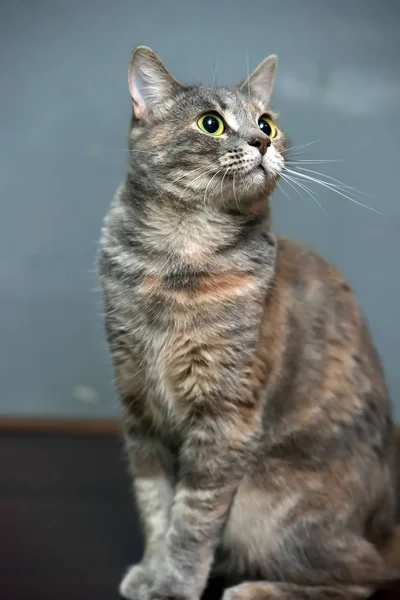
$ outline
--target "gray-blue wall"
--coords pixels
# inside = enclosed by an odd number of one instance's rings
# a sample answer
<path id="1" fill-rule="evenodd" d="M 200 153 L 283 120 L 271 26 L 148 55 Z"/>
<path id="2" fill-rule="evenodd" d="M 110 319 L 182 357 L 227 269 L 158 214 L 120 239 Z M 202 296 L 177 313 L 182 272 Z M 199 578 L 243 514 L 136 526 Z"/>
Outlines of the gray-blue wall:
<path id="1" fill-rule="evenodd" d="M 268 53 L 277 52 L 281 62 L 273 101 L 294 144 L 314 143 L 304 149 L 303 159 L 342 159 L 332 163 L 311 166 L 372 195 L 362 200 L 384 213 L 380 216 L 321 188 L 316 190 L 325 214 L 306 193 L 302 197 L 285 184 L 284 188 L 290 199 L 278 192 L 273 201 L 276 228 L 305 241 L 334 261 L 346 274 L 357 291 L 384 362 L 397 416 L 400 420 L 400 216 L 399 199 L 400 79 L 400 2 L 396 0 L 213 0 L 133 1 L 113 0 L 2 0 L 0 12 L 0 412 L 22 414 L 107 415 L 117 411 L 110 366 L 103 335 L 94 269 L 94 259 L 101 222 L 113 193 L 124 172 L 126 157 L 126 129 L 131 111 L 125 75 L 132 47 L 140 43 L 152 46 L 180 80 L 212 82 L 216 59 L 218 82 L 234 83 L 246 75 L 246 54 L 252 68 Z"/>

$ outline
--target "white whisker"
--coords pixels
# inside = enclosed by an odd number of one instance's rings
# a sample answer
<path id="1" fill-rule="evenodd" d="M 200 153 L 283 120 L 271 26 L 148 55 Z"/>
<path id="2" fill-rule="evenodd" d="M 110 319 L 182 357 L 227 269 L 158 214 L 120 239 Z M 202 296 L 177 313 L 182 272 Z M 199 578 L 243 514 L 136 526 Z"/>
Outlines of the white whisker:
<path id="1" fill-rule="evenodd" d="M 337 186 L 333 184 L 299 172 L 289 169 L 285 169 L 290 173 L 299 177 L 320 185 L 332 191 L 356 204 L 361 206 L 369 210 L 378 214 L 382 215 L 382 213 L 376 209 L 370 206 L 364 204 L 352 197 L 346 194 Z"/>
<path id="2" fill-rule="evenodd" d="M 248 53 L 246 51 L 245 56 L 246 65 L 247 77 L 247 90 L 249 104 L 251 102 L 250 85 L 249 76 L 250 78 L 250 66 Z"/>
<path id="3" fill-rule="evenodd" d="M 294 184 L 298 186 L 308 194 L 322 211 L 327 215 L 327 213 L 323 206 L 320 203 L 317 198 L 316 194 L 311 191 L 308 187 L 294 178 L 290 177 L 289 175 L 285 174 L 284 177 L 288 182 L 289 184 L 289 180 L 293 182 L 293 184 Z"/>
<path id="4" fill-rule="evenodd" d="M 333 177 L 317 171 L 302 167 L 298 167 L 298 170 L 306 172 L 315 174 L 330 180 L 336 183 L 338 188 L 346 190 L 351 191 L 357 194 L 366 196 L 370 196 L 371 195 L 367 193 L 352 187 Z"/>
<path id="5" fill-rule="evenodd" d="M 144 150 L 134 149 L 128 149 L 127 151 L 131 154 L 136 153 L 140 153 L 152 155 L 156 156 L 159 154 L 156 152 L 148 151 Z M 116 150 L 119 151 L 123 151 L 121 150 Z"/>
<path id="6" fill-rule="evenodd" d="M 186 191 L 189 187 L 194 185 L 196 181 L 200 180 L 201 178 L 211 173 L 215 170 L 215 169 L 214 165 L 212 168 L 206 171 L 201 173 L 193 180 L 189 182 L 189 183 L 184 189 L 182 193 L 179 198 L 181 201 Z"/>
<path id="7" fill-rule="evenodd" d="M 280 184 L 278 180 L 276 183 L 278 188 L 289 200 L 291 203 L 291 199 L 290 197 Z"/>
<path id="8" fill-rule="evenodd" d="M 318 140 L 314 140 L 305 144 L 297 145 L 285 149 L 283 152 L 289 152 L 296 149 L 297 150 L 303 149 L 311 145 L 315 144 Z"/>
<path id="9" fill-rule="evenodd" d="M 225 178 L 229 171 L 229 167 L 227 167 L 223 176 L 221 180 L 221 200 L 223 200 L 224 190 L 223 191 L 223 186 Z"/>
<path id="10" fill-rule="evenodd" d="M 233 193 L 236 204 L 238 208 L 239 212 L 241 212 L 239 203 L 236 195 L 235 184 L 235 173 L 233 173 Z"/>
<path id="11" fill-rule="evenodd" d="M 202 169 L 202 167 L 199 167 L 195 169 L 188 172 L 185 172 L 177 177 L 176 179 L 171 182 L 161 190 L 161 192 L 157 195 L 156 200 L 157 200 L 177 183 L 183 179 L 190 176 L 190 177 L 194 175 L 194 174 Z"/>
<path id="12" fill-rule="evenodd" d="M 287 182 L 290 187 L 292 187 L 296 193 L 300 195 L 301 198 L 301 196 L 299 191 L 291 182 L 292 178 L 289 179 L 289 176 L 285 175 L 286 174 L 281 173 L 281 177 Z"/>
<path id="13" fill-rule="evenodd" d="M 214 64 L 213 84 L 214 88 L 218 87 L 217 86 L 217 59 L 215 59 Z"/>
<path id="14" fill-rule="evenodd" d="M 341 162 L 345 159 L 301 159 L 293 161 L 289 158 L 289 162 L 292 164 L 300 164 L 304 163 L 309 164 L 329 163 L 340 162 Z"/>
<path id="15" fill-rule="evenodd" d="M 205 189 L 203 200 L 204 207 L 206 204 L 206 197 L 208 189 L 214 179 L 223 169 L 221 168 L 212 176 Z"/>

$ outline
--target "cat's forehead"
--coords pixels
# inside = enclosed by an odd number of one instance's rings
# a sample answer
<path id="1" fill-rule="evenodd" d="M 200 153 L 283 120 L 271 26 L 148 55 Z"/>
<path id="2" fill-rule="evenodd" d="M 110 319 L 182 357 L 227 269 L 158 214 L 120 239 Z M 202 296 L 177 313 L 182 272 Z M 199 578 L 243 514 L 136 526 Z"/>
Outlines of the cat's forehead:
<path id="1" fill-rule="evenodd" d="M 215 87 L 200 86 L 188 89 L 186 100 L 189 101 L 190 105 L 200 113 L 207 111 L 217 111 L 227 118 L 229 116 L 234 120 L 240 122 L 266 111 L 266 107 L 262 102 L 246 93 L 246 90 L 241 91 L 237 88 Z"/>

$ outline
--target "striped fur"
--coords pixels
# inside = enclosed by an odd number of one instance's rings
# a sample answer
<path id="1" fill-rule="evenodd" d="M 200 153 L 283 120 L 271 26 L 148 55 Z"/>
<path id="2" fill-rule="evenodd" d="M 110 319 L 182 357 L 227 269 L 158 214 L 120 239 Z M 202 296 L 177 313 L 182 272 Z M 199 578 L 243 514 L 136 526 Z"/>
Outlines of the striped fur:
<path id="1" fill-rule="evenodd" d="M 123 409 L 123 426 L 129 462 L 147 543 L 142 563 L 129 569 L 120 587 L 122 595 L 133 600 L 198 600 L 213 569 L 236 576 L 237 584 L 225 592 L 225 600 L 364 598 L 390 574 L 378 550 L 392 536 L 394 515 L 392 422 L 388 397 L 380 363 L 355 297 L 342 275 L 321 257 L 291 240 L 274 236 L 271 226 L 268 200 L 285 165 L 286 139 L 280 128 L 264 156 L 252 142 L 260 135 L 256 120 L 264 113 L 275 119 L 268 106 L 275 59 L 267 59 L 241 88 L 184 87 L 173 79 L 151 51 L 141 47 L 133 56 L 129 74 L 134 113 L 129 134 L 130 161 L 126 181 L 120 186 L 106 218 L 100 245 L 99 269 L 104 301 L 106 330 Z M 219 139 L 203 134 L 195 124 L 199 115 L 212 109 L 232 125 Z"/>

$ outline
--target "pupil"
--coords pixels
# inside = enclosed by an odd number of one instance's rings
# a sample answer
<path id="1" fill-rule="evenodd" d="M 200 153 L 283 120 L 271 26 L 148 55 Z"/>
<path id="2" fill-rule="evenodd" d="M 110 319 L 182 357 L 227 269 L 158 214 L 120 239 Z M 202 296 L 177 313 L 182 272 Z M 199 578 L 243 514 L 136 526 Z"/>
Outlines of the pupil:
<path id="1" fill-rule="evenodd" d="M 219 126 L 219 124 L 216 118 L 211 116 L 206 116 L 203 121 L 203 125 L 207 132 L 210 133 L 214 133 L 218 130 Z"/>
<path id="2" fill-rule="evenodd" d="M 259 124 L 260 129 L 268 136 L 271 134 L 271 129 L 270 125 L 265 121 L 266 120 L 260 119 Z"/>

